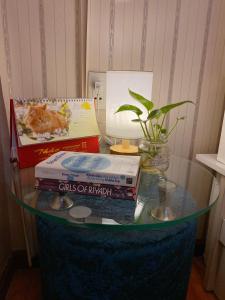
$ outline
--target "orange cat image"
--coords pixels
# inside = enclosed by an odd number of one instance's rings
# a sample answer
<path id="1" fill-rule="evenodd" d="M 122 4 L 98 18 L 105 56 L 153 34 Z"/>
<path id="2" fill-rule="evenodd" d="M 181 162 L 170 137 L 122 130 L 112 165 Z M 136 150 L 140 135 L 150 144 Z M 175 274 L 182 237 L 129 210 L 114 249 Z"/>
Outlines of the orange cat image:
<path id="1" fill-rule="evenodd" d="M 58 130 L 61 130 L 68 129 L 68 123 L 66 119 L 60 113 L 47 109 L 46 108 L 46 104 L 44 105 L 40 105 L 30 106 L 26 115 L 25 120 L 26 127 L 31 129 L 34 133 L 38 134 L 42 134 L 47 132 L 52 133 L 53 133 Z"/>

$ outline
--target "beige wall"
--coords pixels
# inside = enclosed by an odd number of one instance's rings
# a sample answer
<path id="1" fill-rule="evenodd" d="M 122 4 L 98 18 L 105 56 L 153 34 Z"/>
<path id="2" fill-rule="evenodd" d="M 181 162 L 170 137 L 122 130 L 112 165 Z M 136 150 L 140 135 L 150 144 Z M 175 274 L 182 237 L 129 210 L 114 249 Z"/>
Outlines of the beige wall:
<path id="1" fill-rule="evenodd" d="M 3 146 L 3 141 L 6 142 L 5 136 L 7 138 L 8 131 L 6 119 L 6 115 L 4 107 L 4 103 L 2 95 L 1 82 L 1 73 L 0 76 L 0 107 L 1 105 L 0 116 L 1 121 L 0 130 L 1 141 L 0 144 L 0 166 L 1 164 L 0 173 L 0 277 L 7 263 L 9 257 L 11 253 L 10 232 L 9 218 L 8 209 L 8 203 L 9 199 L 6 194 L 7 190 L 5 187 L 6 183 L 5 178 L 5 173 L 4 171 L 6 167 L 4 158 L 3 149 L 2 144 Z M 3 45 L 1 40 L 0 45 L 0 68 L 2 71 L 4 67 L 3 64 L 3 49 L 4 51 Z M 0 24 L 0 36 L 2 36 L 2 27 Z"/>
<path id="2" fill-rule="evenodd" d="M 1 155 L 0 157 L 1 165 L 3 164 L 4 168 L 1 168 L 0 176 L 1 180 L 1 184 L 0 190 L 5 190 L 0 195 L 4 195 L 6 196 L 1 198 L 2 211 L 0 210 L 4 215 L 4 217 L 0 219 L 0 222 L 2 222 L 2 227 L 6 228 L 2 231 L 5 242 L 2 246 L 0 241 L 0 249 L 5 244 L 5 249 L 8 249 L 8 239 L 11 245 L 10 247 L 14 250 L 21 249 L 25 248 L 22 225 L 20 214 L 20 210 L 18 206 L 12 198 L 10 192 L 9 188 L 11 184 L 10 177 L 9 150 L 9 128 L 7 125 L 7 119 L 9 125 L 9 99 L 11 95 L 12 91 L 11 82 L 8 75 L 10 71 L 8 67 L 8 59 L 6 55 L 7 51 L 7 44 L 4 38 L 4 30 L 6 26 L 6 20 L 3 16 L 4 1 L 2 1 L 0 7 L 0 75 L 3 92 L 3 98 L 1 93 L 0 96 L 0 107 L 1 105 L 0 116 L 1 123 L 0 130 L 0 141 Z M 9 225 L 10 230 L 6 231 Z M 3 169 L 4 171 L 4 178 L 3 175 Z M 5 100 L 5 106 L 3 105 Z"/>
<path id="3" fill-rule="evenodd" d="M 175 132 L 169 139 L 171 153 L 194 160 L 196 153 L 216 153 L 217 151 L 224 108 L 225 80 L 225 51 L 224 47 L 225 35 L 225 0 L 131 0 L 127 1 L 111 0 L 89 0 L 87 40 L 87 71 L 126 70 L 135 70 L 154 71 L 152 100 L 159 106 L 183 100 L 192 100 L 196 105 L 186 105 L 171 113 L 167 125 L 172 126 L 178 115 L 186 117 L 184 122 L 180 123 Z M 190 174 L 189 184 L 194 185 L 201 206 L 206 205 L 209 198 L 210 186 L 211 182 L 203 178 L 194 183 Z M 198 237 L 201 238 L 205 232 L 205 218 L 201 218 L 198 229 Z"/>
<path id="4" fill-rule="evenodd" d="M 89 0 L 88 13 L 87 66 L 87 71 L 126 70 L 148 70 L 154 72 L 153 91 L 152 99 L 159 105 L 182 100 L 192 100 L 196 105 L 188 105 L 182 107 L 171 115 L 169 122 L 170 126 L 178 114 L 186 116 L 186 120 L 178 127 L 170 142 L 172 152 L 178 155 L 189 158 L 195 157 L 196 153 L 216 152 L 224 107 L 225 81 L 225 53 L 224 49 L 225 27 L 225 0 L 131 0 L 127 1 L 111 0 Z"/>
<path id="5" fill-rule="evenodd" d="M 87 0 L 19 0 L 0 0 L 0 75 L 2 79 L 3 93 L 8 122 L 9 124 L 9 99 L 14 96 L 29 97 L 52 97 L 56 96 L 77 97 L 81 97 L 85 89 L 86 69 L 85 71 L 86 51 L 86 26 L 87 4 Z M 9 208 L 9 214 L 10 226 L 12 234 L 12 249 L 20 249 L 25 247 L 22 227 L 20 210 L 14 201 L 10 201 Z M 6 155 L 9 155 L 8 150 L 8 146 L 4 150 Z M 7 175 L 9 176 L 9 170 L 6 168 Z"/>
<path id="6" fill-rule="evenodd" d="M 63 97 L 82 96 L 82 86 L 85 58 L 86 24 L 87 2 L 84 0 L 22 0 L 1 0 L 1 20 L 3 31 L 2 39 L 5 49 L 4 57 L 6 62 L 6 66 L 2 73 L 8 80 L 8 85 L 4 84 L 4 90 L 6 106 L 8 107 L 8 96 L 37 97 L 47 97 L 61 96 Z"/>
<path id="7" fill-rule="evenodd" d="M 182 156 L 191 158 L 197 152 L 216 152 L 223 113 L 225 86 L 225 53 L 224 49 L 225 25 L 225 0 L 130 0 L 126 1 L 112 0 L 89 0 L 87 14 L 87 2 L 79 0 L 7 0 L 1 0 L 2 32 L 2 56 L 5 62 L 2 72 L 3 93 L 5 97 L 7 116 L 9 113 L 8 100 L 10 96 L 81 96 L 85 94 L 81 91 L 82 74 L 85 62 L 85 40 L 87 40 L 86 70 L 105 71 L 110 69 L 115 70 L 150 70 L 154 71 L 153 100 L 159 105 L 188 98 L 197 104 L 195 106 L 189 105 L 182 107 L 170 117 L 169 124 L 173 122 L 178 113 L 186 116 L 186 120 L 178 128 L 171 140 L 171 151 Z M 87 38 L 85 32 L 87 22 Z"/>
<path id="8" fill-rule="evenodd" d="M 190 105 L 182 107 L 171 115 L 167 124 L 171 125 L 178 113 L 186 116 L 186 120 L 178 127 L 170 142 L 172 153 L 189 158 L 195 157 L 195 153 L 216 152 L 224 107 L 225 81 L 225 52 L 224 48 L 225 28 L 225 0 L 88 0 L 0 0 L 0 71 L 7 114 L 9 118 L 9 98 L 13 96 L 22 96 L 26 97 L 39 96 L 84 96 L 85 72 L 85 59 L 87 71 L 126 70 L 150 70 L 154 72 L 153 99 L 157 105 L 161 105 L 176 101 L 189 99 L 195 102 L 195 106 Z M 10 210 L 10 216 L 12 231 L 21 226 L 19 219 L 19 210 L 13 206 Z M 22 233 L 15 243 L 14 247 L 21 247 L 23 243 Z"/>

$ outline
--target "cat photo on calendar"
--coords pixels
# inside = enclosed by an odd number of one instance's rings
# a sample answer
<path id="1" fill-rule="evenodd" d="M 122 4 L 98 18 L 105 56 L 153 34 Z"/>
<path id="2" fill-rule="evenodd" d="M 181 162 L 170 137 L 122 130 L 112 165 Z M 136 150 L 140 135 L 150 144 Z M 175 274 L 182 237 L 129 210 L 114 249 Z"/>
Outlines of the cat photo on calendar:
<path id="1" fill-rule="evenodd" d="M 14 107 L 16 124 L 17 134 L 22 145 L 25 145 L 53 141 L 66 140 L 66 139 L 97 135 L 99 134 L 98 127 L 95 114 L 94 103 L 91 99 L 64 99 L 59 98 L 55 99 L 44 99 L 40 100 L 34 99 L 14 99 Z"/>

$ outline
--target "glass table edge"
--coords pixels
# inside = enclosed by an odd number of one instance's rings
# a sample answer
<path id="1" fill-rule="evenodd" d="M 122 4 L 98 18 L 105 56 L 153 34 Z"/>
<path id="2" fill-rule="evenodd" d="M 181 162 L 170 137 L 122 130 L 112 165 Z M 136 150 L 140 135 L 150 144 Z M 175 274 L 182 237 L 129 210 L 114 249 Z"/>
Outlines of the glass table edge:
<path id="1" fill-rule="evenodd" d="M 52 215 L 41 211 L 31 207 L 20 200 L 14 195 L 13 196 L 17 204 L 31 213 L 36 216 L 43 217 L 50 221 L 54 221 L 60 224 L 74 227 L 91 228 L 97 228 L 117 230 L 137 230 L 154 229 L 158 229 L 178 225 L 184 222 L 193 220 L 208 212 L 217 202 L 219 197 L 219 193 L 216 200 L 207 207 L 200 210 L 190 215 L 179 218 L 175 220 L 169 221 L 160 222 L 144 224 L 135 223 L 131 224 L 109 224 L 87 223 L 71 222 L 64 218 Z"/>

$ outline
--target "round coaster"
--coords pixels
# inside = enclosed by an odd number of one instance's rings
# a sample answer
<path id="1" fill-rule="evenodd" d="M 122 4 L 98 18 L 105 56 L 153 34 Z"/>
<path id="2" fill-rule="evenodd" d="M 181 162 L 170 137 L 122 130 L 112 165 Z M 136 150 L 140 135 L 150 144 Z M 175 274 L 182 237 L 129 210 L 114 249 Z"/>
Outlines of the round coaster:
<path id="1" fill-rule="evenodd" d="M 71 217 L 78 219 L 86 218 L 91 215 L 91 211 L 92 212 L 90 208 L 83 206 L 75 206 L 69 210 L 69 213 Z"/>

